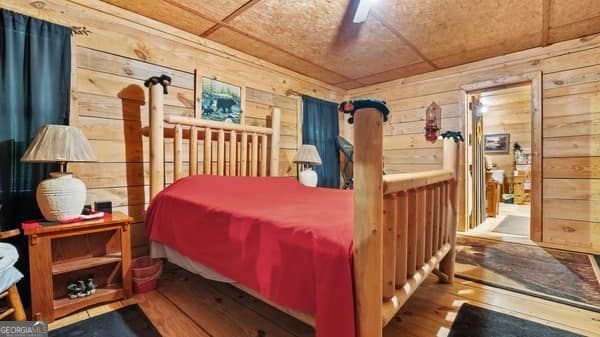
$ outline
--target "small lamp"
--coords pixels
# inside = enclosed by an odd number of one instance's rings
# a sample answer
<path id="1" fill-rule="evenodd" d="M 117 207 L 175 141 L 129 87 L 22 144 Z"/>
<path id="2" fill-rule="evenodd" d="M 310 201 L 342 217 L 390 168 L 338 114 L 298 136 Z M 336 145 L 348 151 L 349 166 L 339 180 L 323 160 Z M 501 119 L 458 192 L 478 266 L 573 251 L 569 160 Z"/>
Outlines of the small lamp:
<path id="1" fill-rule="evenodd" d="M 318 182 L 318 177 L 316 172 L 312 170 L 311 165 L 321 165 L 322 162 L 316 147 L 313 145 L 305 144 L 302 145 L 293 159 L 293 162 L 301 164 L 301 172 L 299 172 L 299 180 L 303 185 L 312 187 L 316 187 Z"/>
<path id="2" fill-rule="evenodd" d="M 80 129 L 74 127 L 62 125 L 46 125 L 41 128 L 21 159 L 22 162 L 38 163 L 51 162 L 58 162 L 60 166 L 60 172 L 52 172 L 49 179 L 42 180 L 36 190 L 36 199 L 39 207 L 45 219 L 49 221 L 59 221 L 63 222 L 80 218 L 86 199 L 86 186 L 82 181 L 72 176 L 72 173 L 66 172 L 67 162 L 89 162 L 96 161 L 96 157 L 89 142 Z"/>

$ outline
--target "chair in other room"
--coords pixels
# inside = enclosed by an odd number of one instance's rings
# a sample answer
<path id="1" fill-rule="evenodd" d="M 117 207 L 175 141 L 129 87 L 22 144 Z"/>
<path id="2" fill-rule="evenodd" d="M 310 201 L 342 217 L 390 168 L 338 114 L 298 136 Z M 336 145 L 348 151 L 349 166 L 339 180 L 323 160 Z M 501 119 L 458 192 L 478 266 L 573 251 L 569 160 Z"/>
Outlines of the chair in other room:
<path id="1" fill-rule="evenodd" d="M 353 149 L 354 151 L 353 144 L 343 137 L 339 135 L 336 139 L 336 143 L 338 148 L 343 155 L 343 159 L 341 160 L 344 164 L 341 169 L 341 173 L 344 185 L 343 184 L 343 189 L 352 189 L 353 185 Z"/>
<path id="2" fill-rule="evenodd" d="M 24 309 L 17 287 L 17 283 L 23 278 L 23 274 L 18 270 L 14 266 L 19 257 L 17 250 L 13 245 L 6 243 L 0 242 L 0 299 L 5 299 L 6 303 L 6 306 L 0 308 L 0 319 L 5 319 L 12 315 L 13 320 L 18 321 L 22 321 L 26 320 L 26 317 Z M 6 232 L 0 232 L 0 239 L 4 238 L 15 235 L 13 234 L 6 235 Z M 16 231 L 17 235 L 19 234 L 19 230 L 17 229 L 9 232 Z"/>

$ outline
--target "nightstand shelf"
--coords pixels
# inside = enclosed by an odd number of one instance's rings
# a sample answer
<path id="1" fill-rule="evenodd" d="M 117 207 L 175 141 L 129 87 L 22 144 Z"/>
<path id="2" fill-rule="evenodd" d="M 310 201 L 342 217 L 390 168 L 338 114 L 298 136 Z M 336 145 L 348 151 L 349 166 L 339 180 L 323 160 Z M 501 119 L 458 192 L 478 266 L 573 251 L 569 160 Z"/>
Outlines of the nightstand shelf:
<path id="1" fill-rule="evenodd" d="M 24 234 L 29 237 L 29 248 L 31 283 L 32 312 L 33 320 L 45 320 L 50 322 L 76 311 L 95 304 L 130 297 L 132 292 L 130 224 L 133 219 L 121 213 L 116 212 L 103 218 L 67 224 L 56 224 L 25 229 Z M 86 282 L 91 277 L 96 287 L 96 292 L 87 296 L 73 299 L 69 299 L 67 286 L 80 280 Z"/>
<path id="2" fill-rule="evenodd" d="M 101 256 L 84 258 L 72 261 L 56 263 L 52 265 L 52 274 L 55 275 L 86 269 L 113 263 L 121 262 L 122 255 L 120 252 Z"/>
<path id="3" fill-rule="evenodd" d="M 53 300 L 53 309 L 55 317 L 61 317 L 94 304 L 102 302 L 115 301 L 125 297 L 123 291 L 121 284 L 116 284 L 112 287 L 102 288 L 98 288 L 94 294 L 82 298 L 72 299 L 65 297 Z"/>

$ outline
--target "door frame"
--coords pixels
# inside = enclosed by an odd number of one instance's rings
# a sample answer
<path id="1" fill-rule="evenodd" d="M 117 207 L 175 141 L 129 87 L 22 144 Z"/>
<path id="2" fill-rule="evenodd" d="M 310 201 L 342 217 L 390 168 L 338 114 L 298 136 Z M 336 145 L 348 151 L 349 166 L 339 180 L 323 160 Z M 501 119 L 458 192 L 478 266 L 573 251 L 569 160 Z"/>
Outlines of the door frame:
<path id="1" fill-rule="evenodd" d="M 531 84 L 531 182 L 530 203 L 531 207 L 530 232 L 530 240 L 540 242 L 543 240 L 543 190 L 543 167 L 542 163 L 543 139 L 542 121 L 543 115 L 542 92 L 542 71 L 538 71 L 517 75 L 504 77 L 461 85 L 460 90 L 460 97 L 461 101 L 459 107 L 461 114 L 462 124 L 467 137 L 469 132 L 466 115 L 468 117 L 468 93 L 473 91 L 491 89 L 501 86 L 527 83 Z M 468 167 L 467 156 L 464 155 L 463 172 L 465 178 L 460 188 L 463 190 L 464 201 L 464 205 L 461 216 L 465 221 L 468 219 L 467 208 L 467 199 Z M 465 143 L 464 147 L 465 155 L 469 145 Z M 461 223 L 466 231 L 467 225 L 463 220 Z"/>

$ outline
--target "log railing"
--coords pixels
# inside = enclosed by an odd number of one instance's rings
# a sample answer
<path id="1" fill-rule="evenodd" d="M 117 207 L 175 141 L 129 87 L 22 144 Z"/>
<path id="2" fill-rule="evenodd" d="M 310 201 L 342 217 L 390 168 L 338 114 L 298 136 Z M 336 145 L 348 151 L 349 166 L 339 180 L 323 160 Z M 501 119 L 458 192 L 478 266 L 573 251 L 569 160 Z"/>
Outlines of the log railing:
<path id="1" fill-rule="evenodd" d="M 423 280 L 433 271 L 454 245 L 452 234 L 455 230 L 453 189 L 454 189 L 453 172 L 447 169 L 413 174 L 400 174 L 383 176 L 383 215 L 383 275 L 382 284 L 384 304 L 382 309 L 383 325 L 387 324 Z M 443 272 L 439 272 L 446 282 L 449 276 Z"/>
<path id="2" fill-rule="evenodd" d="M 363 108 L 354 113 L 354 266 L 357 337 L 380 337 L 382 329 L 392 318 L 418 287 L 432 273 L 436 273 L 443 282 L 451 282 L 454 274 L 454 257 L 456 222 L 455 180 L 458 145 L 447 138 L 444 142 L 444 169 L 426 172 L 388 175 L 382 177 L 383 140 L 383 120 L 381 112 L 373 108 Z"/>
<path id="3" fill-rule="evenodd" d="M 164 150 L 166 138 L 173 138 L 173 181 L 188 175 L 203 174 L 207 175 L 250 176 L 277 176 L 279 169 L 280 108 L 273 108 L 271 119 L 272 128 L 244 125 L 177 116 L 164 116 L 162 86 L 152 84 L 150 96 L 150 141 L 151 199 L 163 189 L 165 184 L 165 169 Z M 184 154 L 184 142 L 188 142 L 189 153 Z M 187 174 L 183 174 L 185 161 L 189 162 Z M 199 161 L 204 162 L 202 167 L 198 166 Z M 199 150 L 202 156 L 200 161 Z"/>

